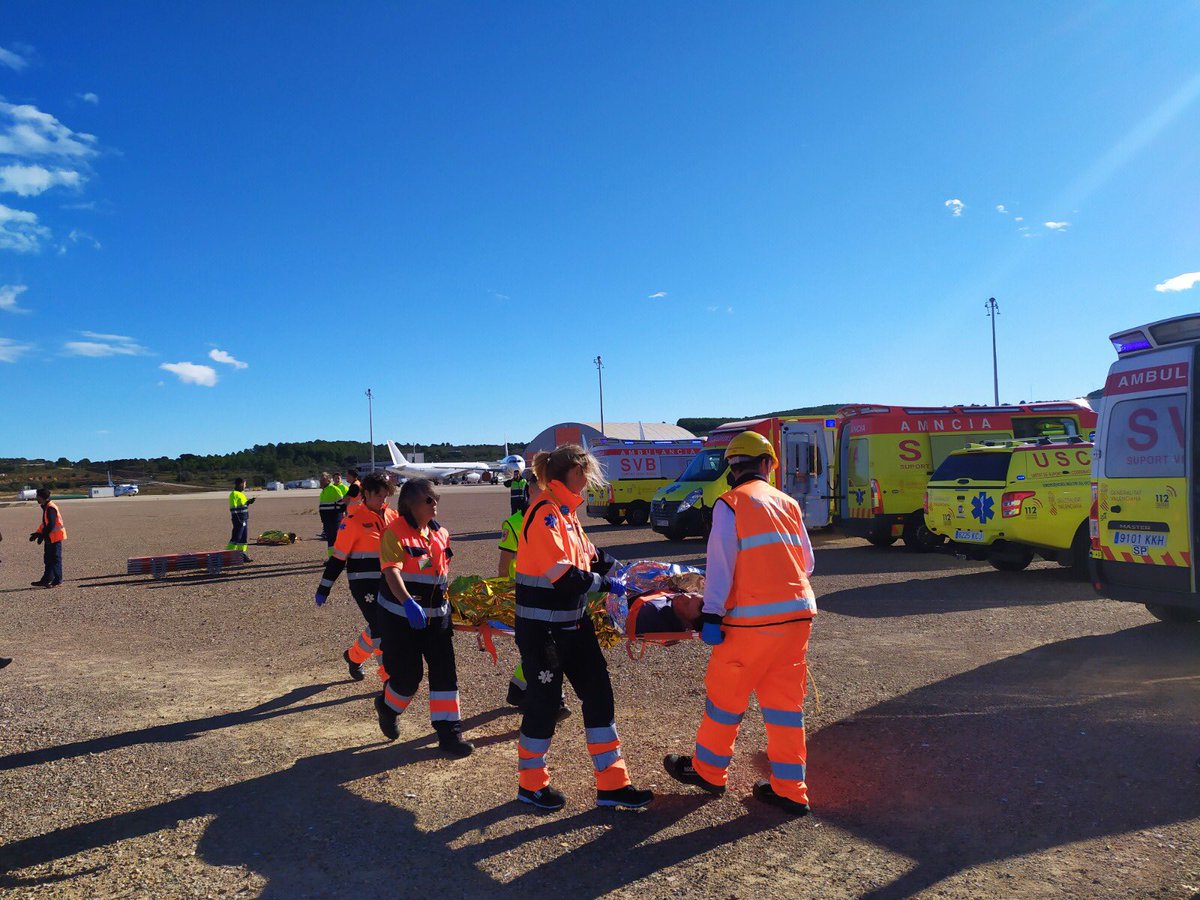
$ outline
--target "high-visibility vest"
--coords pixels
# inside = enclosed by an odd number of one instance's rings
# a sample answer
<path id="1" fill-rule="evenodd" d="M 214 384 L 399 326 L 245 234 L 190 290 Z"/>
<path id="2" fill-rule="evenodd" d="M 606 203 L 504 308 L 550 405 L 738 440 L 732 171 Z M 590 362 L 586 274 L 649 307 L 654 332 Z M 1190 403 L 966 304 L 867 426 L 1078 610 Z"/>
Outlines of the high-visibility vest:
<path id="1" fill-rule="evenodd" d="M 319 498 L 319 512 L 324 513 L 336 511 L 338 502 L 341 498 L 342 494 L 338 486 L 331 483 L 322 489 Z"/>
<path id="2" fill-rule="evenodd" d="M 53 501 L 48 501 L 43 509 L 42 523 L 39 532 L 49 543 L 57 543 L 66 539 L 67 535 L 61 511 Z M 49 511 L 52 507 L 56 512 L 56 524 L 53 530 L 49 530 Z"/>
<path id="3" fill-rule="evenodd" d="M 450 561 L 452 554 L 449 531 L 433 520 L 424 530 L 419 530 L 411 519 L 402 514 L 395 517 L 383 532 L 380 541 L 380 569 L 397 568 L 408 591 L 426 610 L 428 617 L 449 616 L 449 604 L 446 598 Z M 377 600 L 383 608 L 397 615 L 405 615 L 402 603 L 392 596 L 385 580 L 381 580 Z"/>
<path id="4" fill-rule="evenodd" d="M 354 512 L 345 516 L 339 526 L 331 556 L 346 562 L 347 579 L 352 589 L 358 587 L 372 594 L 376 591 L 381 574 L 380 563 L 380 546 L 382 534 L 398 516 L 396 511 L 386 506 L 377 514 L 361 504 Z"/>
<path id="5" fill-rule="evenodd" d="M 585 533 L 574 511 L 583 499 L 570 491 L 560 481 L 552 481 L 547 489 L 525 514 L 518 541 L 515 581 L 516 617 L 564 625 L 574 623 L 582 617 L 588 600 L 585 592 L 576 597 L 562 595 L 554 589 L 554 583 L 572 567 L 591 573 L 591 562 L 595 549 Z M 592 589 L 598 589 L 599 576 L 595 576 L 597 584 Z"/>
<path id="6" fill-rule="evenodd" d="M 753 479 L 732 489 L 720 498 L 734 513 L 738 547 L 724 621 L 729 626 L 760 626 L 811 618 L 816 612 L 815 596 L 808 580 L 809 559 L 803 545 L 803 524 L 799 503 L 761 479 Z"/>
<path id="7" fill-rule="evenodd" d="M 249 512 L 247 496 L 241 491 L 235 490 L 230 493 L 228 500 L 231 514 L 241 515 Z"/>
<path id="8" fill-rule="evenodd" d="M 510 485 L 510 499 L 525 499 L 528 482 L 523 478 L 514 478 Z"/>

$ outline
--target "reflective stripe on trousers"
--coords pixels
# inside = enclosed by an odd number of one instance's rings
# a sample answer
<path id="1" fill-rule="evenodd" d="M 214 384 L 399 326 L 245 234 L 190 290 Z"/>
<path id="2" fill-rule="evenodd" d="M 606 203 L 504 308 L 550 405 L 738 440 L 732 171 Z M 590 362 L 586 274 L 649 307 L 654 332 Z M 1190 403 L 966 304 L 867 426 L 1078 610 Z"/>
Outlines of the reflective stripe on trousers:
<path id="1" fill-rule="evenodd" d="M 589 753 L 593 758 L 597 790 L 613 790 L 622 788 L 630 783 L 625 762 L 620 747 L 620 741 L 614 721 L 607 726 L 584 729 Z"/>
<path id="2" fill-rule="evenodd" d="M 429 695 L 430 718 L 432 722 L 446 721 L 451 722 L 459 722 L 460 718 L 459 691 L 434 691 L 430 690 Z"/>
<path id="3" fill-rule="evenodd" d="M 545 758 L 551 743 L 551 738 L 539 739 L 529 737 L 521 733 L 518 740 L 519 772 L 519 781 L 520 787 L 536 792 L 550 784 L 550 778 Z"/>
<path id="4" fill-rule="evenodd" d="M 385 703 L 395 712 L 399 714 L 404 712 L 412 701 L 412 696 L 402 696 L 392 690 L 390 681 L 384 685 L 384 690 L 383 694 Z"/>

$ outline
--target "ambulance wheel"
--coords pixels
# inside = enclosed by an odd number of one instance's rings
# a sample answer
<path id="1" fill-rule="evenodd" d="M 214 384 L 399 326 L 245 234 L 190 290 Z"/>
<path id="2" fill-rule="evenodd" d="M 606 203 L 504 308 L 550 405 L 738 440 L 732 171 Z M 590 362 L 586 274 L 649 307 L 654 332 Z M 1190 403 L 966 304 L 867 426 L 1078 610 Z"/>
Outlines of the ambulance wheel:
<path id="1" fill-rule="evenodd" d="M 605 519 L 610 525 L 619 526 L 624 522 L 625 517 L 619 513 L 615 512 L 610 512 L 605 515 Z"/>
<path id="2" fill-rule="evenodd" d="M 626 514 L 626 519 L 631 526 L 638 527 L 644 526 L 649 521 L 649 505 L 641 501 L 638 501 L 631 504 L 628 508 Z"/>
<path id="3" fill-rule="evenodd" d="M 1013 549 L 1006 552 L 993 552 L 988 558 L 989 565 L 998 570 L 1005 572 L 1014 572 L 1024 570 L 1033 559 L 1034 555 L 1033 551 L 1022 549 Z"/>
<path id="4" fill-rule="evenodd" d="M 897 537 L 891 534 L 890 528 L 885 528 L 881 530 L 874 531 L 867 535 L 866 540 L 875 547 L 884 548 L 888 547 L 896 542 Z"/>
<path id="5" fill-rule="evenodd" d="M 903 537 L 906 549 L 916 552 L 923 553 L 930 552 L 936 548 L 944 541 L 944 537 L 931 531 L 926 524 L 923 511 L 917 511 L 909 516 L 903 530 Z"/>
<path id="6" fill-rule="evenodd" d="M 1200 622 L 1200 611 L 1184 608 L 1155 604 L 1145 604 L 1146 609 L 1158 620 L 1167 623 L 1191 623 Z"/>
<path id="7" fill-rule="evenodd" d="M 1078 529 L 1072 542 L 1069 566 L 1073 577 L 1082 580 L 1089 580 L 1089 565 L 1091 542 L 1088 522 L 1084 521 Z"/>

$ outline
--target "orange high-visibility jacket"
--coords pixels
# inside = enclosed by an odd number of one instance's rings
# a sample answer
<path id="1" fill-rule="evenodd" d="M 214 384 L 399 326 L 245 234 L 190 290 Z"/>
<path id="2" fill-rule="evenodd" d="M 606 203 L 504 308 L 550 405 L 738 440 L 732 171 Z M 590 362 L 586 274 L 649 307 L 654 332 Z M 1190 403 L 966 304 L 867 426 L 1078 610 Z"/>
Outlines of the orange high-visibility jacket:
<path id="1" fill-rule="evenodd" d="M 351 591 L 357 595 L 376 593 L 381 575 L 380 562 L 380 544 L 382 533 L 399 514 L 385 505 L 378 515 L 361 503 L 353 512 L 345 517 L 340 524 L 332 551 L 324 570 L 318 593 L 327 596 L 344 567 Z"/>
<path id="2" fill-rule="evenodd" d="M 552 482 L 535 504 L 526 513 L 519 537 L 516 562 L 516 617 L 551 623 L 570 624 L 580 620 L 586 607 L 587 593 L 601 588 L 604 576 L 592 572 L 593 560 L 599 555 L 585 533 L 574 511 L 583 500 L 580 496 L 571 492 L 559 481 Z"/>
<path id="3" fill-rule="evenodd" d="M 48 501 L 43 509 L 42 523 L 37 531 L 47 541 L 51 543 L 57 543 L 66 539 L 67 534 L 61 512 L 53 501 Z M 52 529 L 50 525 L 50 509 L 54 511 L 55 523 Z"/>
<path id="4" fill-rule="evenodd" d="M 804 546 L 802 515 L 799 505 L 794 499 L 760 479 L 753 479 L 732 489 L 719 499 L 733 510 L 738 543 L 738 549 L 724 620 L 728 626 L 760 626 L 811 618 L 816 612 L 816 602 L 808 577 L 811 564 Z"/>
<path id="5" fill-rule="evenodd" d="M 408 591 L 426 610 L 428 617 L 447 616 L 450 610 L 446 595 L 450 562 L 453 552 L 450 548 L 450 533 L 434 520 L 423 531 L 417 528 L 414 521 L 402 513 L 390 522 L 382 534 L 380 542 L 380 569 L 397 568 Z M 392 596 L 385 580 L 381 580 L 377 600 L 382 607 L 398 615 L 404 615 L 402 603 Z"/>

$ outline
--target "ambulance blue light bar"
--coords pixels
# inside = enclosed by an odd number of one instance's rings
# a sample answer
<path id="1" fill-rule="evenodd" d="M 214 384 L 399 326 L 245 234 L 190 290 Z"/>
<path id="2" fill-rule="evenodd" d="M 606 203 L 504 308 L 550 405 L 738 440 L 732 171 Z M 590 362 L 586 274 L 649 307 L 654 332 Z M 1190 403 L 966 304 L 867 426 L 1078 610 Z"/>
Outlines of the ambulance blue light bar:
<path id="1" fill-rule="evenodd" d="M 1110 339 L 1118 356 L 1153 348 L 1151 343 L 1142 330 L 1138 330 L 1110 337 Z"/>
<path id="2" fill-rule="evenodd" d="M 828 418 L 824 420 L 824 426 L 827 428 L 835 428 L 837 423 L 836 419 Z"/>

